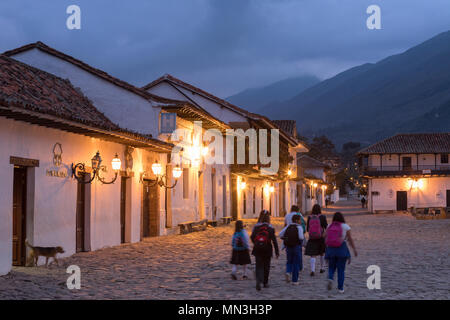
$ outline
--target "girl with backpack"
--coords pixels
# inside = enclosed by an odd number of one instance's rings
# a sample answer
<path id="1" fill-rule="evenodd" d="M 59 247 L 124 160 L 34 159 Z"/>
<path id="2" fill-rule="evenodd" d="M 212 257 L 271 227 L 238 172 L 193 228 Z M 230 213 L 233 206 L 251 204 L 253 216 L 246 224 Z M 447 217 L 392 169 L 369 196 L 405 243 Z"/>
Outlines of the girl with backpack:
<path id="1" fill-rule="evenodd" d="M 243 265 L 243 275 L 242 279 L 248 279 L 246 271 L 247 271 L 247 265 L 251 263 L 249 252 L 250 245 L 249 244 L 249 237 L 245 229 L 242 220 L 237 220 L 235 226 L 235 231 L 232 238 L 232 256 L 230 262 L 233 266 L 231 276 L 233 280 L 237 280 L 236 274 L 238 265 Z"/>
<path id="2" fill-rule="evenodd" d="M 315 204 L 312 209 L 312 213 L 307 219 L 307 224 L 306 228 L 308 232 L 309 236 L 305 251 L 305 255 L 310 256 L 311 271 L 310 275 L 314 277 L 315 273 L 316 257 L 320 257 L 320 273 L 325 272 L 324 265 L 324 256 L 326 247 L 325 244 L 324 233 L 328 226 L 327 221 L 325 215 L 321 215 L 321 207 L 317 204 Z"/>
<path id="3" fill-rule="evenodd" d="M 345 266 L 347 261 L 350 265 L 351 257 L 347 244 L 348 241 L 353 250 L 355 257 L 358 255 L 350 232 L 351 229 L 349 225 L 345 223 L 345 220 L 341 212 L 336 212 L 333 217 L 333 220 L 331 224 L 327 229 L 325 235 L 327 247 L 325 257 L 328 261 L 328 283 L 327 287 L 330 291 L 332 288 L 334 274 L 337 268 L 338 280 L 338 289 L 340 293 L 344 293 Z"/>
<path id="4" fill-rule="evenodd" d="M 300 215 L 294 215 L 292 218 L 292 223 L 288 225 L 280 232 L 279 236 L 284 240 L 284 244 L 286 248 L 287 260 L 287 264 L 286 281 L 289 282 L 291 276 L 292 278 L 292 285 L 299 285 L 299 272 L 302 268 L 302 242 L 304 238 L 303 229 L 300 223 Z"/>
<path id="5" fill-rule="evenodd" d="M 270 224 L 270 213 L 266 210 L 262 210 L 258 222 L 255 226 L 251 235 L 251 239 L 254 245 L 252 253 L 255 257 L 256 290 L 261 290 L 261 283 L 266 288 L 268 287 L 268 283 L 270 268 L 270 264 L 274 248 L 277 260 L 279 256 L 279 250 L 277 241 L 275 235 L 275 229 Z"/>

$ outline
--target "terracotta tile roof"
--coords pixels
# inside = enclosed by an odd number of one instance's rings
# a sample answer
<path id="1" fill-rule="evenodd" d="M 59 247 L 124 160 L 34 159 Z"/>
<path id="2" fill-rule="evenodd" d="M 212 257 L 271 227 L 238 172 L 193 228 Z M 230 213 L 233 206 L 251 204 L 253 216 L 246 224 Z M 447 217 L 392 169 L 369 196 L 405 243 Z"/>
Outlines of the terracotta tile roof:
<path id="1" fill-rule="evenodd" d="M 169 149 L 172 145 L 152 138 L 146 135 L 141 135 L 121 128 L 96 109 L 88 99 L 67 80 L 62 79 L 54 75 L 0 54 L 0 96 L 1 114 L 9 117 L 16 118 L 20 115 L 21 120 L 33 123 L 47 123 L 54 127 L 59 120 L 56 119 L 72 121 L 72 130 L 76 127 L 73 123 L 78 123 L 80 132 L 95 132 L 87 127 L 99 129 L 109 132 L 117 138 L 120 135 L 131 140 L 136 140 Z"/>
<path id="2" fill-rule="evenodd" d="M 423 133 L 399 134 L 372 145 L 358 152 L 359 155 L 380 154 L 391 154 L 398 153 L 413 154 L 417 153 L 421 154 L 446 153 L 450 153 L 450 132 L 445 133 Z"/>
<path id="3" fill-rule="evenodd" d="M 75 65 L 88 72 L 95 75 L 120 87 L 136 94 L 146 99 L 157 103 L 166 104 L 177 104 L 182 102 L 176 100 L 164 98 L 147 92 L 124 81 L 112 76 L 104 71 L 93 67 L 73 57 L 48 46 L 42 42 L 38 41 L 38 42 L 25 45 L 21 47 L 4 52 L 3 54 L 7 56 L 11 57 L 15 55 L 32 49 L 37 49 L 61 59 Z"/>
<path id="4" fill-rule="evenodd" d="M 260 121 L 264 122 L 269 128 L 279 129 L 279 127 L 273 123 L 273 121 L 264 116 L 254 113 L 249 112 L 237 106 L 232 104 L 225 100 L 219 98 L 197 87 L 183 81 L 169 74 L 166 74 L 141 88 L 144 90 L 147 90 L 156 85 L 162 82 L 167 81 L 173 83 L 205 97 L 243 116 L 253 120 Z M 292 137 L 284 133 L 285 138 L 293 145 L 297 145 L 297 141 Z M 280 133 L 283 135 L 283 132 Z"/>
<path id="5" fill-rule="evenodd" d="M 282 130 L 296 139 L 297 135 L 296 120 L 272 120 L 272 122 L 276 125 Z"/>

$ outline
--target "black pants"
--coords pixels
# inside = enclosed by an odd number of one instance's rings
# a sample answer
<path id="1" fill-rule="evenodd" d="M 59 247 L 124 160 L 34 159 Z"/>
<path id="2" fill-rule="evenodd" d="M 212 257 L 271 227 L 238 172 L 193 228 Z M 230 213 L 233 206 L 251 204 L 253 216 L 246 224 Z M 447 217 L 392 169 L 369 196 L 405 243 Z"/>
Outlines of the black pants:
<path id="1" fill-rule="evenodd" d="M 270 269 L 271 256 L 265 255 L 256 255 L 255 258 L 256 264 L 255 268 L 256 278 L 257 283 L 260 283 L 267 284 L 268 282 L 269 275 Z"/>

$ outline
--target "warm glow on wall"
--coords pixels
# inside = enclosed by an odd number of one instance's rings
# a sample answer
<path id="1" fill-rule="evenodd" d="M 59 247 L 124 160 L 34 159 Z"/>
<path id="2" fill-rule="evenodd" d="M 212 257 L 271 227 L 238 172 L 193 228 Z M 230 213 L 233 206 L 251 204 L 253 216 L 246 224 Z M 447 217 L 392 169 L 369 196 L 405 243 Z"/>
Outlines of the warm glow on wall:
<path id="1" fill-rule="evenodd" d="M 408 181 L 408 185 L 409 189 L 423 189 L 424 184 L 423 183 L 423 179 L 409 179 Z"/>

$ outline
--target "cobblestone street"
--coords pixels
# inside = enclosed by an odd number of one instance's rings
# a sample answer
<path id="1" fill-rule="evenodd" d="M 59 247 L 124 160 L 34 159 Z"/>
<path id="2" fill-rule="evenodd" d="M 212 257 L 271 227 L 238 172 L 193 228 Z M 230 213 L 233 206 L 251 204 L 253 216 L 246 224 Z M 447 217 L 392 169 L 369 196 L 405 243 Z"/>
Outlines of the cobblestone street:
<path id="1" fill-rule="evenodd" d="M 449 251 L 450 237 L 450 219 L 420 221 L 406 215 L 396 214 L 371 215 L 361 211 L 357 202 L 345 202 L 334 208 L 329 209 L 329 213 L 339 209 L 344 213 L 347 221 L 352 228 L 352 232 L 359 254 L 346 269 L 345 294 L 339 294 L 336 290 L 326 291 L 326 273 L 310 277 L 309 257 L 303 257 L 304 269 L 300 275 L 301 286 L 288 285 L 284 281 L 285 252 L 281 252 L 280 260 L 273 260 L 269 288 L 256 292 L 253 271 L 250 280 L 231 281 L 229 260 L 231 251 L 230 242 L 233 226 L 224 226 L 182 236 L 178 235 L 146 239 L 143 243 L 124 245 L 76 255 L 60 260 L 60 267 L 16 268 L 8 275 L 0 277 L 0 299 L 7 299 L 449 299 L 450 265 Z M 65 272 L 68 265 L 80 265 L 82 276 L 80 290 L 68 290 L 65 284 L 69 275 Z M 381 290 L 368 290 L 366 284 L 368 266 L 374 264 L 381 268 Z M 279 233 L 282 226 L 282 219 L 274 219 L 273 224 Z M 255 221 L 249 219 L 247 231 Z"/>

